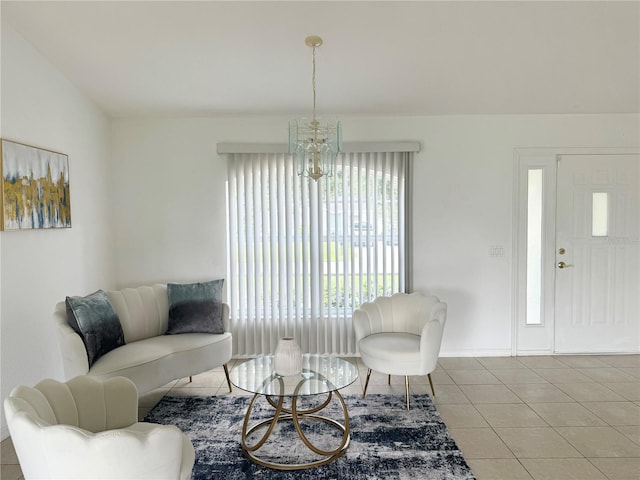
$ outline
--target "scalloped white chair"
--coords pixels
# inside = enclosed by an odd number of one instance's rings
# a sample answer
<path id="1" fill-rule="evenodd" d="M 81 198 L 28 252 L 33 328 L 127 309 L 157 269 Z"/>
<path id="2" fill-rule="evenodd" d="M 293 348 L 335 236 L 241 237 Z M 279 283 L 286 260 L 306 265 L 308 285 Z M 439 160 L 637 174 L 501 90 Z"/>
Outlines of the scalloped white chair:
<path id="1" fill-rule="evenodd" d="M 3 402 L 10 433 L 25 479 L 189 479 L 195 460 L 194 448 L 189 439 L 175 426 L 138 422 L 138 394 L 135 384 L 129 379 L 120 376 L 101 381 L 88 376 L 78 376 L 65 383 L 50 379 L 43 380 L 34 387 L 17 386 Z"/>
<path id="2" fill-rule="evenodd" d="M 387 374 L 390 382 L 391 375 L 401 375 L 405 377 L 406 408 L 410 409 L 409 376 L 427 375 L 433 395 L 435 395 L 431 374 L 436 367 L 446 319 L 447 305 L 435 296 L 427 296 L 420 293 L 397 293 L 391 296 L 378 297 L 372 302 L 366 302 L 354 312 L 353 321 L 357 346 L 363 362 L 368 369 L 363 395 L 365 397 L 372 370 Z"/>

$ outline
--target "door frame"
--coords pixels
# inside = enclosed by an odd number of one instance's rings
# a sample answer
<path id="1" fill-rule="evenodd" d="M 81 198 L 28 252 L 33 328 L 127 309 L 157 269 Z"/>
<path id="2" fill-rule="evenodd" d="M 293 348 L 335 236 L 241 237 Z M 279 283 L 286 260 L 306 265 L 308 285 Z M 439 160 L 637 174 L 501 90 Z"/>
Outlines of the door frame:
<path id="1" fill-rule="evenodd" d="M 512 249 L 514 253 L 512 265 L 512 355 L 546 355 L 555 353 L 555 268 L 557 167 L 560 156 L 579 155 L 617 155 L 640 154 L 640 147 L 585 148 L 552 148 L 514 148 L 513 207 L 513 226 Z M 527 172 L 532 168 L 541 169 L 543 173 L 542 246 L 542 282 L 541 301 L 542 323 L 538 325 L 525 325 L 526 307 L 526 249 L 527 227 Z"/>

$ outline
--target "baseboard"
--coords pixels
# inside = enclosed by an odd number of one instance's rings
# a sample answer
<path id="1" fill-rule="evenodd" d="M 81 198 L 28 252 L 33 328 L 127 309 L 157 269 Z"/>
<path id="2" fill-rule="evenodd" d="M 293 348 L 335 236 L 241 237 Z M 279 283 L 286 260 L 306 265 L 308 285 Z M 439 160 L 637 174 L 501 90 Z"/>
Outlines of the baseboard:
<path id="1" fill-rule="evenodd" d="M 554 353 L 550 350 L 520 350 L 516 352 L 517 357 L 518 356 L 536 356 L 553 355 Z"/>
<path id="2" fill-rule="evenodd" d="M 587 352 L 577 350 L 575 351 L 571 351 L 557 352 L 553 355 L 631 355 L 640 353 L 640 347 L 636 349 L 629 351 L 613 351 L 604 349 L 600 351 L 598 350 Z"/>
<path id="3" fill-rule="evenodd" d="M 460 350 L 456 349 L 441 349 L 438 357 L 507 357 L 511 356 L 511 349 L 464 349 Z"/>

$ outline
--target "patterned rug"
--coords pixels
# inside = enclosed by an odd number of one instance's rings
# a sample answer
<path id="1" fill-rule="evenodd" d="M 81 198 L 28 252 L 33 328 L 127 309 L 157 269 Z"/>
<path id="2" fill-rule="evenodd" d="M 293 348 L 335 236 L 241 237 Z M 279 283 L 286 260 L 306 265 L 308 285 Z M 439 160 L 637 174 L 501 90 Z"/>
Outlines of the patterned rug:
<path id="1" fill-rule="evenodd" d="M 144 420 L 149 422 L 176 425 L 191 439 L 196 451 L 196 459 L 192 476 L 193 480 L 218 479 L 230 480 L 267 479 L 290 480 L 324 479 L 347 480 L 428 480 L 475 480 L 474 476 L 427 394 L 412 396 L 411 410 L 406 412 L 403 395 L 370 395 L 363 399 L 359 396 L 345 395 L 350 421 L 351 441 L 345 454 L 332 463 L 306 470 L 286 471 L 272 469 L 258 465 L 243 456 L 240 441 L 243 419 L 251 397 L 243 396 L 199 397 L 164 397 Z M 261 457 L 282 462 L 300 463 L 319 459 L 298 438 L 290 421 L 279 421 L 268 441 L 259 451 Z M 341 433 L 322 422 L 309 420 L 302 423 L 304 432 L 313 444 L 326 450 L 335 449 L 340 443 Z M 268 417 L 274 410 L 262 397 L 255 408 L 252 420 Z M 321 414 L 342 422 L 340 405 L 335 397 Z M 249 443 L 258 441 L 265 429 L 259 429 Z"/>

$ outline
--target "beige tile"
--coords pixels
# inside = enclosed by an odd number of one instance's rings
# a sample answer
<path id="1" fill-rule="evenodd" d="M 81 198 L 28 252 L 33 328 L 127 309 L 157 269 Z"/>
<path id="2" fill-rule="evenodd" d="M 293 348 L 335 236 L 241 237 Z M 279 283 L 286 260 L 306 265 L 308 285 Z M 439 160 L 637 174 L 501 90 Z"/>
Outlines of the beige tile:
<path id="1" fill-rule="evenodd" d="M 632 401 L 640 401 L 640 382 L 635 381 L 633 382 L 604 383 L 603 384 L 604 386 L 617 393 L 626 399 Z"/>
<path id="2" fill-rule="evenodd" d="M 501 369 L 505 369 L 528 368 L 520 362 L 517 358 L 513 357 L 482 357 L 477 359 L 485 368 L 491 370 Z"/>
<path id="3" fill-rule="evenodd" d="M 458 385 L 434 385 L 435 392 L 435 396 L 431 397 L 435 405 L 447 404 L 469 404 L 470 400 L 466 397 Z M 413 393 L 418 394 L 431 394 L 431 388 L 427 385 L 412 385 L 410 388 Z"/>
<path id="4" fill-rule="evenodd" d="M 385 383 L 381 384 L 371 384 L 371 382 L 367 388 L 367 395 L 372 394 L 388 394 L 397 395 L 405 397 L 405 385 L 393 384 L 390 386 Z"/>
<path id="5" fill-rule="evenodd" d="M 470 401 L 475 404 L 490 403 L 522 403 L 518 396 L 517 396 L 504 385 L 462 385 L 460 388 Z"/>
<path id="6" fill-rule="evenodd" d="M 550 427 L 532 427 L 530 428 L 496 428 L 495 431 L 510 450 L 514 453 L 517 458 L 564 458 L 581 457 L 580 453 L 566 440 Z"/>
<path id="7" fill-rule="evenodd" d="M 634 381 L 634 377 L 618 368 L 588 368 L 586 369 L 577 369 L 577 371 L 593 379 L 598 382 L 630 382 Z"/>
<path id="8" fill-rule="evenodd" d="M 144 419 L 149 413 L 153 408 L 154 407 L 139 407 L 138 410 L 138 421 L 143 421 Z"/>
<path id="9" fill-rule="evenodd" d="M 475 358 L 457 357 L 446 357 L 438 359 L 438 363 L 443 369 L 447 370 L 461 370 L 480 369 L 484 369 L 483 365 Z"/>
<path id="10" fill-rule="evenodd" d="M 500 380 L 495 377 L 492 373 L 486 370 L 448 370 L 448 373 L 455 383 L 459 385 L 478 384 L 501 384 Z"/>
<path id="11" fill-rule="evenodd" d="M 601 401 L 626 401 L 623 397 L 602 385 L 597 383 L 568 383 L 566 384 L 557 384 L 558 389 L 559 388 L 575 400 L 580 402 Z"/>
<path id="12" fill-rule="evenodd" d="M 614 426 L 623 425 L 640 425 L 640 407 L 632 402 L 584 402 L 583 405 L 610 425 Z"/>
<path id="13" fill-rule="evenodd" d="M 619 426 L 613 427 L 618 431 L 637 444 L 640 445 L 640 426 L 636 425 L 634 426 Z"/>
<path id="14" fill-rule="evenodd" d="M 219 392 L 219 387 L 175 387 L 171 389 L 169 396 L 181 397 L 202 396 L 214 396 Z"/>
<path id="15" fill-rule="evenodd" d="M 551 426 L 606 426 L 606 423 L 579 403 L 574 402 L 572 403 L 536 403 L 530 404 L 530 407 L 539 415 Z"/>
<path id="16" fill-rule="evenodd" d="M 0 478 L 3 480 L 18 480 L 22 478 L 22 473 L 21 469 L 19 465 L 6 465 L 2 464 L 0 468 Z"/>
<path id="17" fill-rule="evenodd" d="M 189 377 L 178 380 L 174 386 L 175 387 L 196 387 L 200 388 L 204 387 L 215 388 L 219 388 L 222 382 L 226 383 L 226 377 L 223 371 L 213 370 L 192 376 L 192 381 L 189 381 Z"/>
<path id="18" fill-rule="evenodd" d="M 449 432 L 462 452 L 464 457 L 469 459 L 478 458 L 490 459 L 493 458 L 514 458 L 513 454 L 491 428 L 450 428 Z"/>
<path id="19" fill-rule="evenodd" d="M 1 442 L 0 447 L 0 456 L 1 460 L 0 463 L 3 465 L 12 464 L 16 465 L 19 463 L 18 460 L 13 443 L 10 436 Z"/>
<path id="20" fill-rule="evenodd" d="M 574 368 L 605 368 L 611 365 L 606 363 L 594 356 L 586 355 L 564 355 L 560 356 L 556 356 L 561 362 L 565 364 Z"/>
<path id="21" fill-rule="evenodd" d="M 540 402 L 575 402 L 575 400 L 570 397 L 555 386 L 551 384 L 519 384 L 515 385 L 509 384 L 506 386 L 525 402 L 529 403 Z"/>
<path id="22" fill-rule="evenodd" d="M 555 357 L 549 356 L 526 356 L 524 357 L 518 357 L 519 361 L 526 366 L 530 368 L 538 369 L 561 368 L 567 368 L 567 364 L 563 363 L 562 361 Z"/>
<path id="23" fill-rule="evenodd" d="M 605 476 L 586 459 L 582 458 L 572 458 L 550 459 L 521 459 L 520 461 L 535 480 L 607 480 Z"/>
<path id="24" fill-rule="evenodd" d="M 492 427 L 526 427 L 547 426 L 544 420 L 537 415 L 529 406 L 520 403 L 518 404 L 482 404 L 476 405 L 477 409 L 486 420 Z"/>
<path id="25" fill-rule="evenodd" d="M 340 390 L 340 392 L 343 396 L 346 395 L 351 395 L 362 396 L 363 390 L 362 386 L 357 382 L 354 383 Z M 224 385 L 221 389 L 222 391 L 226 390 L 228 391 Z"/>
<path id="26" fill-rule="evenodd" d="M 429 382 L 428 380 L 428 376 L 426 375 L 423 375 L 419 376 L 409 376 L 409 381 L 411 385 L 416 384 L 414 385 L 427 384 L 427 386 Z M 399 376 L 397 377 L 401 383 L 404 383 L 404 378 Z"/>
<path id="27" fill-rule="evenodd" d="M 640 477 L 640 458 L 589 458 L 590 463 L 591 462 L 611 480 L 638 480 Z"/>
<path id="28" fill-rule="evenodd" d="M 572 368 L 567 368 L 545 369 L 535 368 L 534 372 L 549 382 L 554 384 L 567 383 L 592 383 L 596 381 L 594 379 L 583 374 Z"/>
<path id="29" fill-rule="evenodd" d="M 580 453 L 566 440 L 551 427 L 532 427 L 528 428 L 496 428 L 495 431 L 502 440 L 517 458 L 566 458 L 581 457 Z"/>
<path id="30" fill-rule="evenodd" d="M 154 390 L 139 397 L 138 406 L 141 407 L 154 407 L 171 389 L 163 387 L 158 389 Z"/>
<path id="31" fill-rule="evenodd" d="M 235 387 L 234 386 L 232 392 L 229 392 L 228 388 L 224 387 L 220 387 L 215 394 L 215 396 L 252 396 L 255 394 Z M 212 391 L 214 390 L 216 389 L 212 389 Z"/>
<path id="32" fill-rule="evenodd" d="M 487 427 L 489 426 L 483 417 L 473 405 L 469 404 L 465 405 L 441 405 L 437 406 L 437 409 L 444 422 L 448 428 L 464 427 L 464 428 Z"/>
<path id="33" fill-rule="evenodd" d="M 404 376 L 397 376 L 397 375 L 389 377 L 387 374 L 383 374 L 379 372 L 373 372 L 370 378 L 369 385 L 375 384 L 382 385 L 402 385 L 404 388 L 404 383 L 405 381 Z M 363 378 L 363 385 L 366 381 L 366 374 Z"/>
<path id="34" fill-rule="evenodd" d="M 247 360 L 245 359 L 232 358 L 227 364 L 228 369 L 230 370 L 237 365 Z"/>
<path id="35" fill-rule="evenodd" d="M 471 468 L 477 480 L 531 480 L 533 479 L 517 459 L 468 459 L 467 462 Z"/>
<path id="36" fill-rule="evenodd" d="M 435 371 L 431 374 L 433 385 L 452 385 L 455 383 L 445 371 L 441 370 L 439 371 Z"/>
<path id="37" fill-rule="evenodd" d="M 405 377 L 400 375 L 392 375 L 390 379 L 391 385 L 401 385 L 403 388 L 405 384 Z M 410 376 L 409 379 L 410 384 L 412 383 L 417 384 L 428 383 L 428 380 L 426 376 Z M 385 382 L 389 385 L 389 379 L 387 374 L 385 377 Z"/>
<path id="38" fill-rule="evenodd" d="M 557 432 L 573 445 L 580 453 L 586 457 L 640 457 L 640 446 L 634 443 L 612 427 L 556 427 Z"/>
<path id="39" fill-rule="evenodd" d="M 520 368 L 518 369 L 502 369 L 490 370 L 492 374 L 502 382 L 506 384 L 543 384 L 549 382 L 530 369 L 526 368 Z"/>
<path id="40" fill-rule="evenodd" d="M 632 376 L 636 379 L 640 379 L 640 367 L 619 367 L 621 371 L 622 371 Z"/>
<path id="41" fill-rule="evenodd" d="M 611 355 L 607 356 L 601 356 L 597 357 L 597 358 L 614 367 L 623 367 L 627 368 L 631 367 L 640 368 L 640 355 Z"/>

